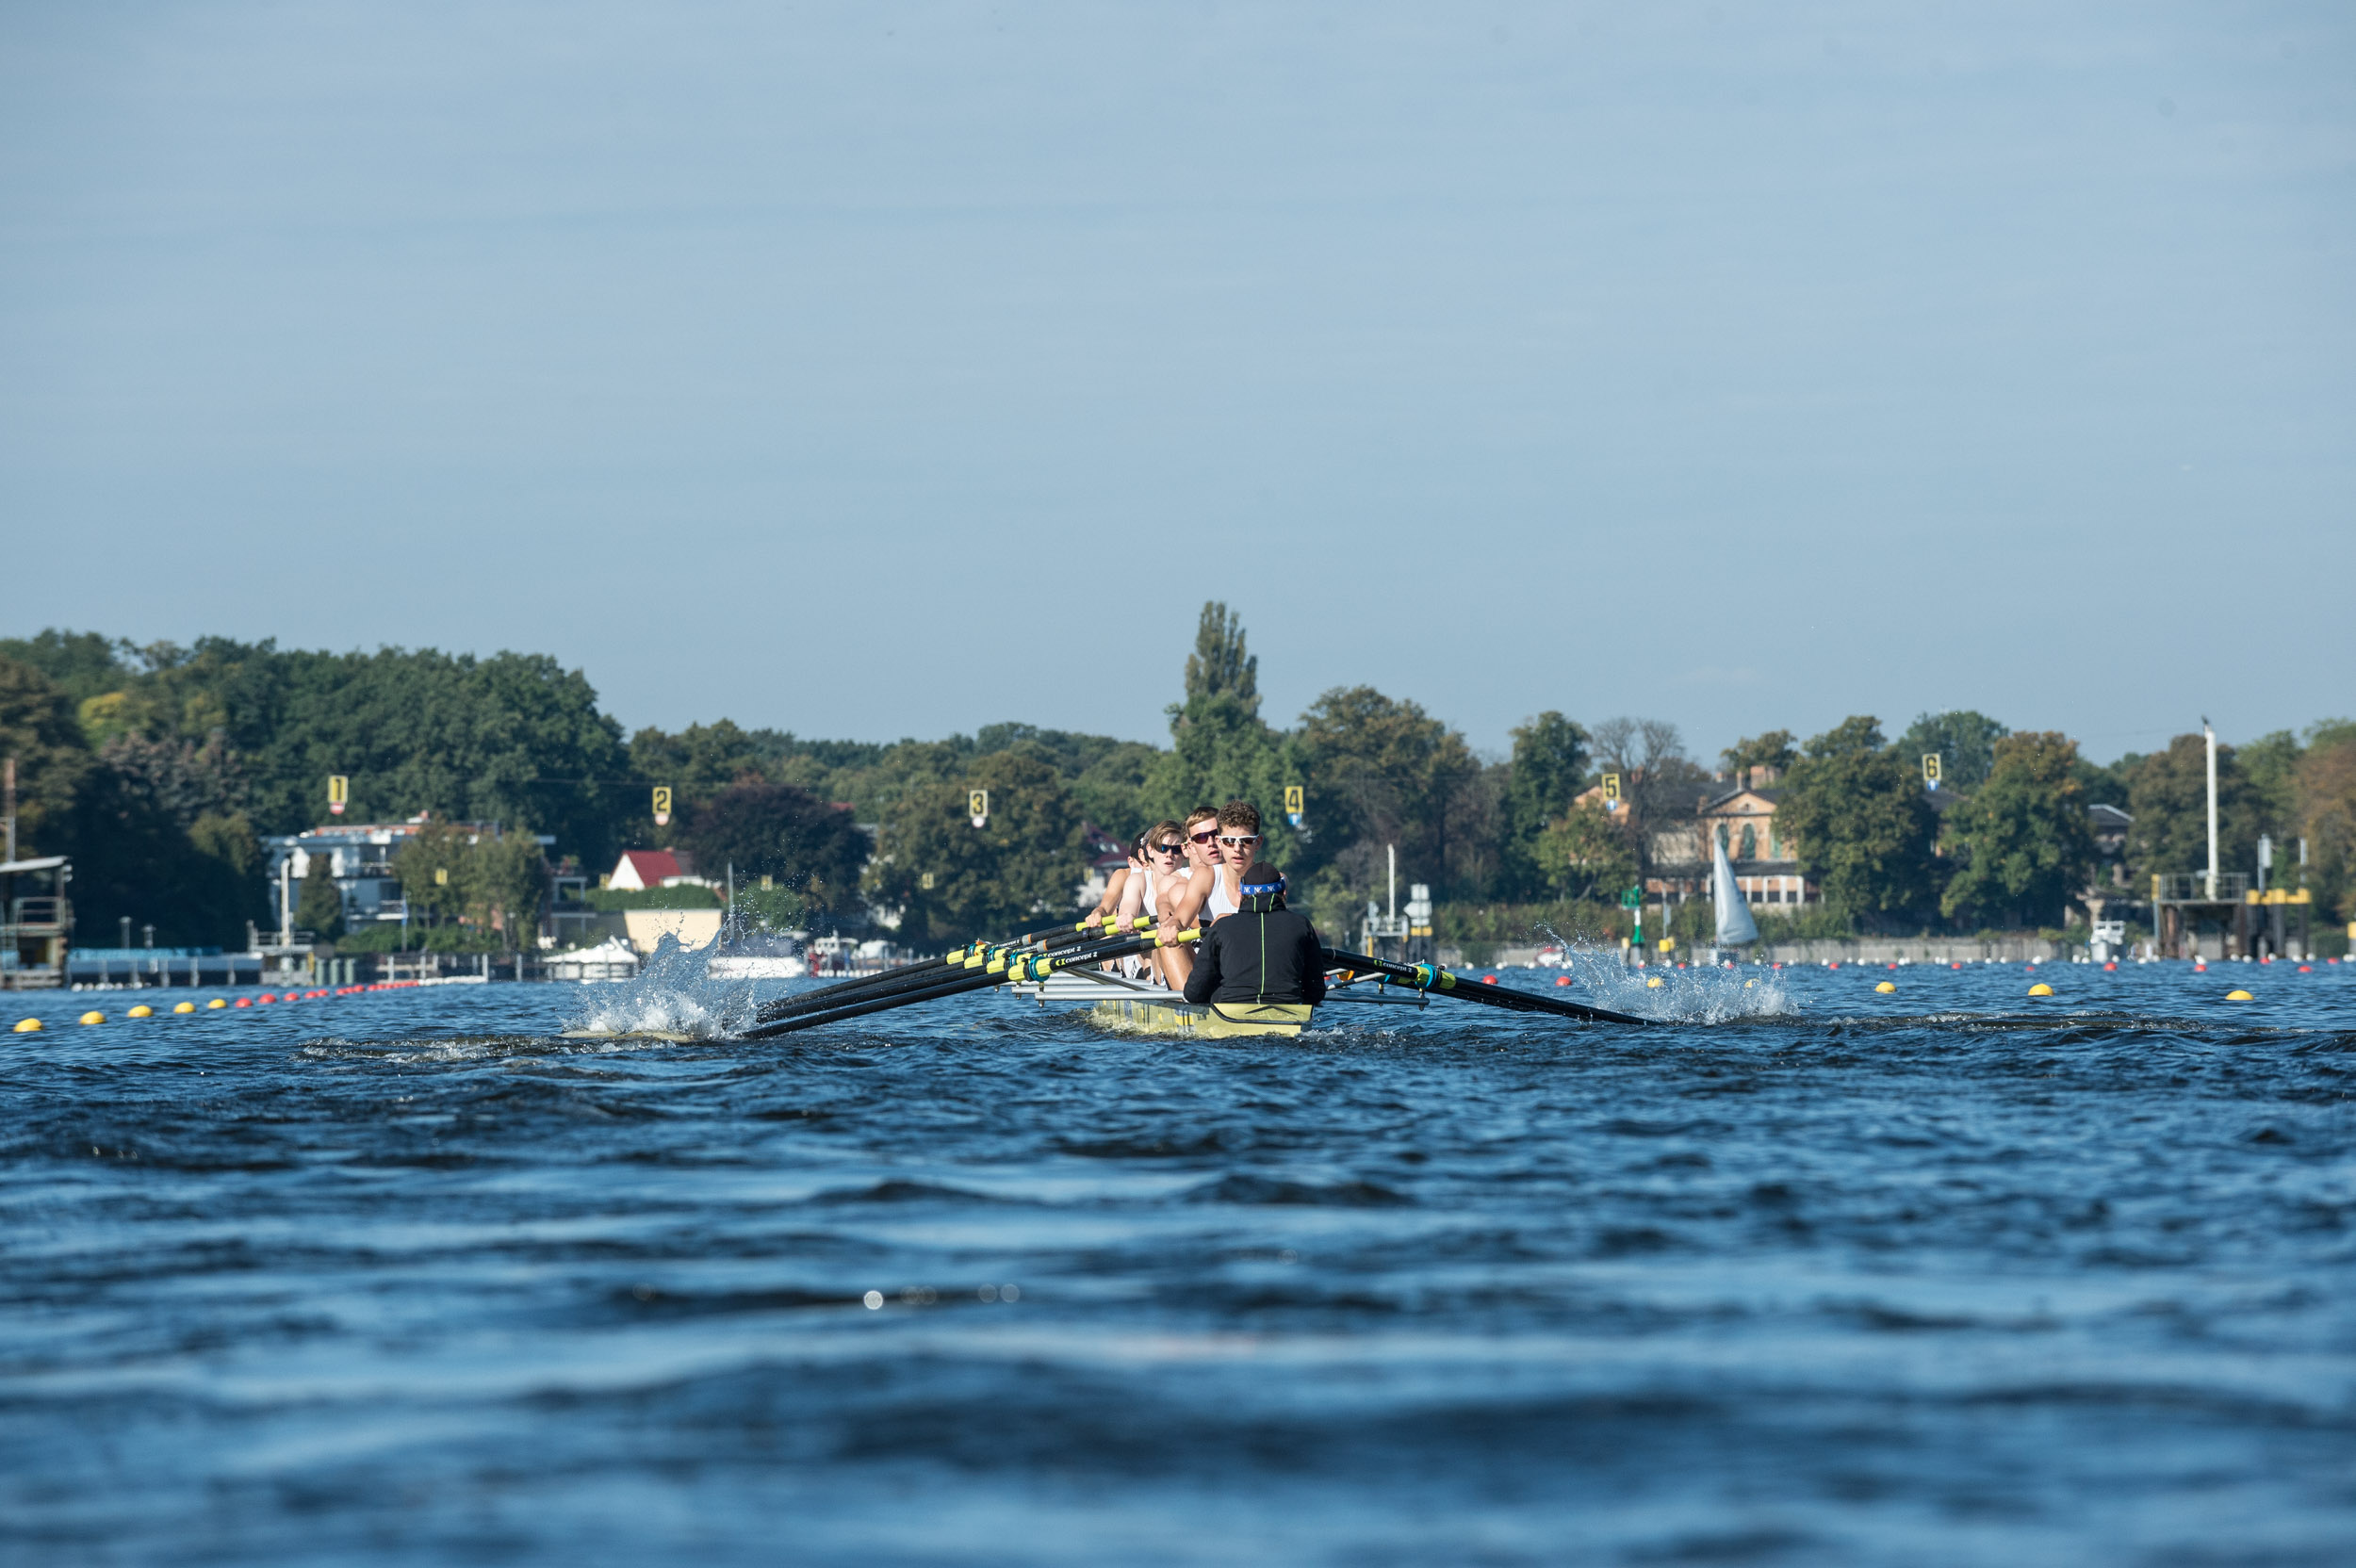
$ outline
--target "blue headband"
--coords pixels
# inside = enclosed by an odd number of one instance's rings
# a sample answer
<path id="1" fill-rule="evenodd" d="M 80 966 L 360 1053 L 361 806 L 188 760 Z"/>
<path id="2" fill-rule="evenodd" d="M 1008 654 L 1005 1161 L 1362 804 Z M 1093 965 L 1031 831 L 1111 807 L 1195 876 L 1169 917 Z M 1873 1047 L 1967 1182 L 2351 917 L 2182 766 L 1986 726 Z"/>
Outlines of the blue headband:
<path id="1" fill-rule="evenodd" d="M 1257 895 L 1282 892 L 1286 885 L 1284 878 L 1280 876 L 1276 882 L 1262 884 L 1242 884 L 1239 890 L 1246 895 Z"/>

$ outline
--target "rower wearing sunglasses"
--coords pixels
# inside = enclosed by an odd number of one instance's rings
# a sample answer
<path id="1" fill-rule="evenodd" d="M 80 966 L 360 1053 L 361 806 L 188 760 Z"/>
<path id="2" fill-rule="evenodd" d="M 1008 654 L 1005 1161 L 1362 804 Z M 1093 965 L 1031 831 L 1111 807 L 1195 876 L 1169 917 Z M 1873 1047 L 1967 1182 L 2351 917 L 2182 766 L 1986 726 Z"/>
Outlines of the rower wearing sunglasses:
<path id="1" fill-rule="evenodd" d="M 1262 840 L 1258 811 L 1247 802 L 1233 801 L 1215 811 L 1205 808 L 1191 813 L 1185 825 L 1187 854 L 1193 864 L 1191 876 L 1178 900 L 1160 908 L 1160 932 L 1167 940 L 1189 926 L 1206 926 L 1242 909 L 1241 875 L 1254 858 Z M 1190 948 L 1167 946 L 1159 953 L 1166 980 L 1173 989 L 1183 989 L 1196 957 Z"/>
<path id="2" fill-rule="evenodd" d="M 1178 932 L 1210 923 L 1219 912 L 1217 808 L 1203 807 L 1191 811 L 1179 829 L 1184 863 L 1170 874 L 1156 874 L 1153 913 L 1157 917 L 1159 933 L 1166 940 L 1153 956 L 1165 983 L 1173 990 L 1183 988 L 1193 960 L 1192 948 L 1171 945 Z"/>

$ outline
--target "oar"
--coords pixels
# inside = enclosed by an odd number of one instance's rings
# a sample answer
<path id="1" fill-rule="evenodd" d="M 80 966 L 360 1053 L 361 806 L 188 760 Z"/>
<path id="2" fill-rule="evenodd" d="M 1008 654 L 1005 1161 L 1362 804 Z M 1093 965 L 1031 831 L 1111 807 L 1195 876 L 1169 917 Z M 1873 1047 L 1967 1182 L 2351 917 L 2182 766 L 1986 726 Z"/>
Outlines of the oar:
<path id="1" fill-rule="evenodd" d="M 1114 934 L 1121 925 L 1117 916 L 1106 916 L 1022 936 L 1006 943 L 973 943 L 937 958 L 892 968 L 875 974 L 843 980 L 815 990 L 765 1003 L 755 1013 L 756 1021 L 763 1023 L 813 1011 L 824 1010 L 916 985 L 931 985 L 984 967 L 993 956 L 1002 957 L 1034 948 L 1051 950 Z M 1139 916 L 1131 923 L 1130 930 L 1150 929 L 1154 923 L 1153 917 Z"/>
<path id="2" fill-rule="evenodd" d="M 765 1038 L 877 1012 L 984 989 L 1009 982 L 1044 979 L 1059 969 L 1123 956 L 1150 949 L 1163 940 L 1155 934 L 1121 937 L 1086 944 L 1077 951 L 1053 956 L 1043 954 L 1003 956 L 990 960 L 979 972 L 957 974 L 815 1012 L 808 1012 L 755 1026 L 737 1037 L 750 1039 Z M 1188 930 L 1170 939 L 1171 945 L 1199 939 L 1200 930 Z"/>
<path id="3" fill-rule="evenodd" d="M 1590 1021 L 1648 1025 L 1659 1021 L 1482 984 L 1460 984 L 1461 977 L 1431 964 L 1405 965 L 1327 947 L 1323 952 L 1327 967 L 1380 973 L 1420 989 L 1512 1010 L 1538 1012 Z"/>

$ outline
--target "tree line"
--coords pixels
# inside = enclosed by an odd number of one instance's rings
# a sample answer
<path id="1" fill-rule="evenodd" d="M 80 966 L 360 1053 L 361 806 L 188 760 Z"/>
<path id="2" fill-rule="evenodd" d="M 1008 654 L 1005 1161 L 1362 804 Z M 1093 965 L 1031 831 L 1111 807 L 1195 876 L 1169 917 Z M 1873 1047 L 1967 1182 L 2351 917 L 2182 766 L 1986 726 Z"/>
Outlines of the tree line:
<path id="1" fill-rule="evenodd" d="M 1976 711 L 1923 715 L 1893 743 L 1869 715 L 1804 740 L 1778 729 L 1742 740 L 1707 767 L 1689 755 L 1674 724 L 1634 717 L 1581 722 L 1549 710 L 1514 727 L 1505 755 L 1484 755 L 1421 705 L 1364 686 L 1330 689 L 1284 727 L 1268 721 L 1240 619 L 1206 604 L 1158 745 L 1004 722 L 940 740 L 834 742 L 721 721 L 625 735 L 583 677 L 545 656 L 397 649 L 335 654 L 208 637 L 187 648 L 56 630 L 0 642 L 0 745 L 19 760 L 25 845 L 75 856 L 77 911 L 100 931 L 126 914 L 172 942 L 242 941 L 245 920 L 274 923 L 261 878 L 261 838 L 323 823 L 326 777 L 351 778 L 347 823 L 430 818 L 496 829 L 405 860 L 413 907 L 442 925 L 514 942 L 538 914 L 529 890 L 547 886 L 533 834 L 553 835 L 557 861 L 594 875 L 626 848 L 681 848 L 712 874 L 732 866 L 751 906 L 775 922 L 855 930 L 884 923 L 918 947 L 1023 928 L 1072 906 L 1092 829 L 1122 841 L 1154 819 L 1238 797 L 1257 802 L 1300 905 L 1338 931 L 1383 893 L 1386 847 L 1442 900 L 1442 936 L 1523 941 L 1537 928 L 1606 939 L 1624 930 L 1619 894 L 1700 844 L 1689 828 L 1701 803 L 1743 778 L 1774 779 L 1775 844 L 1822 887 L 1821 906 L 1766 912 L 1772 935 L 2055 925 L 2099 868 L 2085 808 L 2105 801 L 2135 818 L 2123 862 L 2132 884 L 2206 864 L 2201 737 L 2099 766 L 2059 733 L 2018 733 Z M 2269 834 L 2284 886 L 2304 875 L 2328 917 L 2346 920 L 2356 848 L 2356 725 L 2335 721 L 2220 750 L 2220 815 L 2227 866 L 2246 870 Z M 1621 776 L 1621 809 L 1580 800 L 1607 772 Z M 1922 752 L 1941 754 L 1946 786 L 1934 797 L 1919 773 Z M 1280 811 L 1286 785 L 1307 792 L 1301 828 Z M 988 824 L 973 828 L 966 801 L 975 788 L 990 792 Z M 652 821 L 653 786 L 673 791 L 672 822 Z M 450 883 L 409 883 L 462 861 Z"/>

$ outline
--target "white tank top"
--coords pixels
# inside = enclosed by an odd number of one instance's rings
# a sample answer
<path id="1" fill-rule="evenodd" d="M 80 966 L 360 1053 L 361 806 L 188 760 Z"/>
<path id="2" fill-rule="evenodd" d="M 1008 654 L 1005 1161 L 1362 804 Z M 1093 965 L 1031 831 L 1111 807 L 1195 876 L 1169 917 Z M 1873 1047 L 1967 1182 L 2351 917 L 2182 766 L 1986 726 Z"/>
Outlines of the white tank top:
<path id="1" fill-rule="evenodd" d="M 1143 905 L 1146 912 L 1158 917 L 1161 912 L 1158 907 L 1156 890 L 1163 874 L 1157 870 L 1150 868 L 1146 874 Z M 1192 868 L 1184 868 L 1172 880 L 1186 880 Z"/>
<path id="2" fill-rule="evenodd" d="M 1213 880 L 1206 903 L 1206 912 L 1214 920 L 1239 912 L 1240 904 L 1229 898 L 1226 892 L 1222 869 L 1212 872 Z"/>

